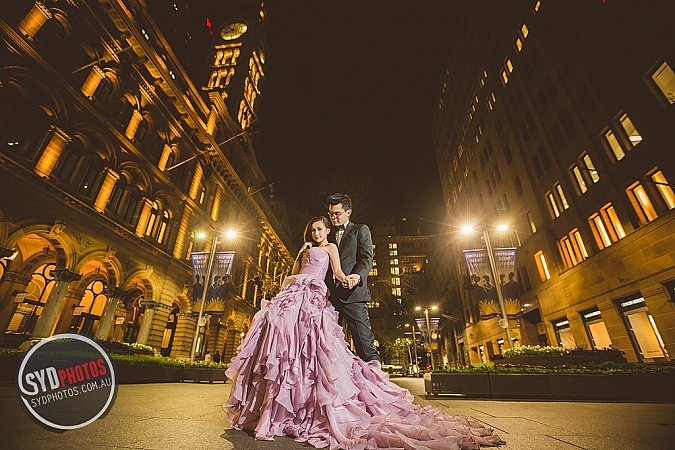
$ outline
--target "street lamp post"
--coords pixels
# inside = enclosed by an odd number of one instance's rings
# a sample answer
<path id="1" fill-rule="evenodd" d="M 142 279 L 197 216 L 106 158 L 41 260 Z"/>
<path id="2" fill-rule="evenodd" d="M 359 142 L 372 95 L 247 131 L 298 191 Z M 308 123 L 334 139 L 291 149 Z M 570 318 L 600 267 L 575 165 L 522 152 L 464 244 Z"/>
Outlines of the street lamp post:
<path id="1" fill-rule="evenodd" d="M 484 231 L 484 237 L 493 278 L 500 306 L 502 320 L 499 325 L 505 328 L 507 340 L 507 348 L 512 348 L 513 344 L 511 336 L 507 313 L 501 287 L 499 284 L 499 278 L 496 269 L 494 257 L 488 231 L 486 228 Z"/>
<path id="2" fill-rule="evenodd" d="M 499 282 L 499 277 L 497 273 L 496 268 L 493 251 L 488 230 L 486 227 L 483 231 L 483 238 L 484 238 L 492 275 L 500 307 L 501 317 L 500 324 L 505 330 L 507 339 L 507 348 L 512 348 L 513 346 L 507 313 L 503 296 Z M 473 231 L 473 227 L 469 226 L 466 226 L 461 229 L 465 233 L 469 233 Z M 499 231 L 505 231 L 509 228 L 505 225 L 500 225 L 498 228 Z"/>
<path id="3" fill-rule="evenodd" d="M 204 286 L 200 303 L 200 307 L 197 324 L 193 340 L 190 358 L 191 362 L 195 360 L 196 351 L 199 335 L 199 330 L 202 325 L 203 316 L 206 298 L 208 291 L 208 287 L 210 284 L 210 280 L 217 246 L 218 242 L 217 235 L 214 233 L 207 266 L 207 270 L 203 286 Z"/>
<path id="4" fill-rule="evenodd" d="M 424 311 L 426 323 L 428 339 L 429 351 L 429 355 L 431 362 L 432 370 L 435 369 L 435 364 L 433 354 L 432 345 L 431 338 L 432 340 L 431 332 L 429 316 L 429 308 L 425 306 Z M 435 311 L 438 307 L 434 306 L 430 308 Z M 419 311 L 421 307 L 414 308 Z"/>
<path id="5" fill-rule="evenodd" d="M 416 377 L 419 373 L 417 347 L 416 343 L 415 326 L 413 322 L 412 327 L 413 346 L 414 354 L 414 368 L 413 370 Z M 408 324 L 405 325 L 408 326 Z"/>
<path id="6" fill-rule="evenodd" d="M 207 267 L 207 269 L 203 285 L 204 286 L 200 303 L 200 307 L 197 324 L 193 340 L 190 358 L 191 362 L 195 360 L 197 345 L 199 337 L 199 330 L 201 326 L 206 325 L 201 323 L 204 318 L 204 311 L 206 299 L 208 292 L 208 286 L 210 285 L 214 261 L 218 243 L 219 243 L 217 233 L 214 231 Z M 225 235 L 231 239 L 237 235 L 234 231 L 228 231 Z M 202 233 L 199 237 L 206 237 Z"/>

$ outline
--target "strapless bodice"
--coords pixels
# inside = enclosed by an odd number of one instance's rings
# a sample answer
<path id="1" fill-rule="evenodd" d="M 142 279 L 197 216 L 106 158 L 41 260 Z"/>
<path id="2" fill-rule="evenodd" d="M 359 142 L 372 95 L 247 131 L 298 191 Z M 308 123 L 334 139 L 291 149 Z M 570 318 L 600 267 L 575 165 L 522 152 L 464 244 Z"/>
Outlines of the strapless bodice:
<path id="1" fill-rule="evenodd" d="M 313 247 L 304 252 L 302 259 L 302 265 L 299 273 L 313 275 L 322 280 L 324 279 L 328 268 L 330 259 L 328 254 L 322 249 L 318 247 Z"/>

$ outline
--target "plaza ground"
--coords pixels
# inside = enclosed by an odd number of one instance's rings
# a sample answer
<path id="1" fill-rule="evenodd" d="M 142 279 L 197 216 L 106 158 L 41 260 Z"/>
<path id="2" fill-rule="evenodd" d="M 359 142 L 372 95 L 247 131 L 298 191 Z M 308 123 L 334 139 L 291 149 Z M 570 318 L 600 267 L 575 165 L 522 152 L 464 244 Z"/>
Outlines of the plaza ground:
<path id="1" fill-rule="evenodd" d="M 287 438 L 277 438 L 273 441 L 255 441 L 250 433 L 232 430 L 227 423 L 221 405 L 227 397 L 231 386 L 230 382 L 215 384 L 184 383 L 121 385 L 115 405 L 107 416 L 86 427 L 61 434 L 52 433 L 37 426 L 26 416 L 20 406 L 14 385 L 0 385 L 0 448 L 9 449 L 229 449 L 291 450 L 314 448 Z M 657 403 L 613 403 L 589 402 L 486 400 L 445 397 L 425 397 L 423 379 L 393 378 L 395 382 L 409 389 L 415 396 L 415 402 L 421 405 L 430 404 L 449 413 L 469 416 L 494 429 L 507 443 L 505 448 L 510 450 L 635 449 L 675 449 L 675 404 Z"/>

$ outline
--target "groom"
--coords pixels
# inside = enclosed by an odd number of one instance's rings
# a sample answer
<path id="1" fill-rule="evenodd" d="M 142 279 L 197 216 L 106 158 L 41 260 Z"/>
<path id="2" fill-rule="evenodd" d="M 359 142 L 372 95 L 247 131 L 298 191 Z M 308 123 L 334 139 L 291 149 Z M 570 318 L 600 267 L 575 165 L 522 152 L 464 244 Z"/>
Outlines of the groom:
<path id="1" fill-rule="evenodd" d="M 352 211 L 352 202 L 350 197 L 344 194 L 337 193 L 330 196 L 327 202 L 329 207 L 328 214 L 332 223 L 336 229 L 329 234 L 328 241 L 336 244 L 339 249 L 341 268 L 347 276 L 348 287 L 344 287 L 334 279 L 332 270 L 328 270 L 326 277 L 326 283 L 330 290 L 330 301 L 347 323 L 356 348 L 357 355 L 366 362 L 380 359 L 374 344 L 374 337 L 370 325 L 367 303 L 371 298 L 367 283 L 367 277 L 373 266 L 373 246 L 370 230 L 366 224 L 355 224 L 349 221 Z"/>

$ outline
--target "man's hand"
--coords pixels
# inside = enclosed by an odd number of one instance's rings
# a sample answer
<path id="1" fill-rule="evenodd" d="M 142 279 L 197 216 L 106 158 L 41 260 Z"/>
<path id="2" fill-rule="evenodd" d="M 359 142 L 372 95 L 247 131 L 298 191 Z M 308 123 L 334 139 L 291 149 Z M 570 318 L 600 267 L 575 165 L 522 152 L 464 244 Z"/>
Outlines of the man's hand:
<path id="1" fill-rule="evenodd" d="M 344 281 L 343 283 L 343 287 L 350 289 L 352 289 L 358 285 L 360 281 L 360 276 L 357 274 L 351 274 L 346 277 L 345 283 Z"/>

